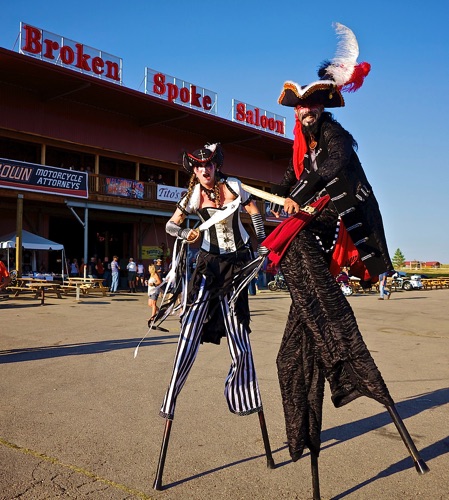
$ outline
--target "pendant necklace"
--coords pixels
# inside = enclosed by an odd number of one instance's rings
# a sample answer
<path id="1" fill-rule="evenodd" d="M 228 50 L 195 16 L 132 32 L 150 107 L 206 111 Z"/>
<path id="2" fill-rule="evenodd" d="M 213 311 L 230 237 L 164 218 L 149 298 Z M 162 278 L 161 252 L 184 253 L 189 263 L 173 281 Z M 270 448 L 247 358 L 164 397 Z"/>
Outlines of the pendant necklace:
<path id="1" fill-rule="evenodd" d="M 201 190 L 206 194 L 208 198 L 211 202 L 215 202 L 216 198 L 215 189 L 209 189 L 201 185 Z"/>

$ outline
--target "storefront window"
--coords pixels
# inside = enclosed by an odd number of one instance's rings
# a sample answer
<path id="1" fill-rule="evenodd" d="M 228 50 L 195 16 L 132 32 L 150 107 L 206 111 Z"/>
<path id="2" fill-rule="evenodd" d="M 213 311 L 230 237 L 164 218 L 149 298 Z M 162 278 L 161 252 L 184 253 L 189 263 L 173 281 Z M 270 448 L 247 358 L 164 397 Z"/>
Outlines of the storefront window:
<path id="1" fill-rule="evenodd" d="M 0 157 L 2 158 L 40 164 L 41 156 L 41 148 L 40 144 L 22 141 L 6 138 L 0 138 Z"/>
<path id="2" fill-rule="evenodd" d="M 83 171 L 87 171 L 94 174 L 95 156 L 90 154 L 47 146 L 46 151 L 46 164 L 49 165 L 74 170 Z"/>
<path id="3" fill-rule="evenodd" d="M 178 175 L 179 182 L 179 186 L 177 187 L 187 188 L 190 180 L 190 176 L 187 172 L 181 171 L 180 171 Z"/>
<path id="4" fill-rule="evenodd" d="M 99 160 L 99 174 L 104 175 L 133 180 L 136 180 L 136 163 L 102 156 L 101 156 Z"/>
<path id="5" fill-rule="evenodd" d="M 168 185 L 175 186 L 175 170 L 166 169 L 156 166 L 145 164 L 140 164 L 140 171 L 139 180 L 143 182 L 153 182 L 159 184 L 164 184 Z"/>

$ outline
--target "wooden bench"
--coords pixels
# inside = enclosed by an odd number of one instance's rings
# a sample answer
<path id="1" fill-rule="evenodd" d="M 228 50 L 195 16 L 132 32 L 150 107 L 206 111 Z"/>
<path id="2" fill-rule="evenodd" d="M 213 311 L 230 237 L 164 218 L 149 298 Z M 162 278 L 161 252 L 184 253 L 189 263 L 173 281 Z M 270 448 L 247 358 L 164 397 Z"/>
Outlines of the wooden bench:
<path id="1" fill-rule="evenodd" d="M 61 292 L 61 286 L 59 283 L 45 282 L 37 283 L 33 282 L 26 285 L 30 290 L 35 293 L 34 299 L 40 298 L 41 302 L 41 305 L 44 305 L 45 299 L 45 295 L 49 293 L 54 293 L 60 300 L 62 297 Z"/>
<path id="2" fill-rule="evenodd" d="M 83 293 L 87 293 L 87 290 L 92 286 L 89 284 L 81 284 L 77 285 L 63 285 L 62 284 L 61 289 L 66 296 L 68 293 L 72 292 L 76 293 L 77 289 L 79 288 L 82 292 Z"/>
<path id="3" fill-rule="evenodd" d="M 359 293 L 361 289 L 360 281 L 358 280 L 351 280 L 350 278 L 349 284 L 352 288 L 354 293 Z"/>
<path id="4" fill-rule="evenodd" d="M 98 293 L 98 292 L 102 294 L 102 296 L 107 296 L 109 289 L 101 284 L 102 283 L 93 283 L 88 287 L 86 289 L 86 293 L 90 294 L 91 293 Z"/>
<path id="5" fill-rule="evenodd" d="M 428 281 L 428 285 L 431 288 L 435 287 L 436 289 L 439 288 L 443 288 L 442 282 L 440 280 L 436 279 L 431 279 L 429 280 Z"/>
<path id="6" fill-rule="evenodd" d="M 449 278 L 444 278 L 440 280 L 442 282 L 442 286 L 448 288 L 449 288 Z"/>
<path id="7" fill-rule="evenodd" d="M 23 292 L 32 292 L 32 291 L 29 287 L 15 286 L 9 286 L 8 288 L 7 286 L 7 291 L 8 291 L 14 292 L 14 297 L 20 296 L 19 295 Z"/>
<path id="8" fill-rule="evenodd" d="M 424 289 L 431 289 L 435 288 L 435 289 L 439 288 L 443 289 L 444 288 L 449 288 L 449 278 L 424 278 L 422 279 L 421 279 Z"/>
<path id="9" fill-rule="evenodd" d="M 58 283 L 48 282 L 30 282 L 25 286 L 13 286 L 7 287 L 7 291 L 8 290 L 14 293 L 13 297 L 17 297 L 23 293 L 25 293 L 29 295 L 33 295 L 33 298 L 42 300 L 41 301 L 42 306 L 45 301 L 45 294 L 52 293 L 56 294 L 57 298 L 62 298 L 61 293 L 61 287 Z"/>
<path id="10" fill-rule="evenodd" d="M 107 296 L 109 289 L 103 285 L 103 280 L 95 278 L 68 278 L 67 282 L 65 282 L 62 286 L 63 293 L 67 295 L 68 293 L 72 292 L 76 292 L 76 299 L 79 300 L 80 298 L 80 294 L 87 295 L 98 293 L 102 293 L 102 296 Z"/>

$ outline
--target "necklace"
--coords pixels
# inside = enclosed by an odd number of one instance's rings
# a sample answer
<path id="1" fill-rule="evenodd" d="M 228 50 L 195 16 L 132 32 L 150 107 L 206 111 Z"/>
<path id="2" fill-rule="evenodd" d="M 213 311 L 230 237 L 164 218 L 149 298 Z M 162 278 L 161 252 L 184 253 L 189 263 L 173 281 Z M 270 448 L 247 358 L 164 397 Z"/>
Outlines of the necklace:
<path id="1" fill-rule="evenodd" d="M 317 143 L 313 135 L 310 136 L 309 147 L 311 149 L 315 149 L 317 145 Z"/>
<path id="2" fill-rule="evenodd" d="M 215 202 L 216 199 L 215 188 L 213 189 L 209 189 L 201 185 L 201 189 L 207 196 L 210 201 Z"/>

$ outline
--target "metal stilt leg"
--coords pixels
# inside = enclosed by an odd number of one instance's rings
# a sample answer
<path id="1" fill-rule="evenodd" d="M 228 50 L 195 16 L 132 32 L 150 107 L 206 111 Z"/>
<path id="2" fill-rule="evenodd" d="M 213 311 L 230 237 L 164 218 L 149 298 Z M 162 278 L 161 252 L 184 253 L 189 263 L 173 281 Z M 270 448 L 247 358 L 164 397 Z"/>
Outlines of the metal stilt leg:
<path id="1" fill-rule="evenodd" d="M 154 490 L 162 490 L 162 478 L 164 467 L 166 455 L 170 434 L 171 429 L 172 421 L 167 419 L 166 422 L 162 444 L 160 454 L 156 476 L 153 486 Z"/>
<path id="2" fill-rule="evenodd" d="M 320 491 L 319 478 L 318 459 L 318 455 L 311 451 L 310 453 L 311 459 L 312 486 L 313 488 L 313 500 L 320 500 Z"/>
<path id="3" fill-rule="evenodd" d="M 386 406 L 386 407 L 400 435 L 412 458 L 416 469 L 419 474 L 425 474 L 430 470 L 424 461 L 421 457 L 413 441 L 396 409 L 394 405 Z"/>
<path id="4" fill-rule="evenodd" d="M 275 464 L 273 459 L 267 430 L 263 412 L 262 410 L 258 412 L 259 419 L 265 450 L 267 461 L 267 467 L 271 469 L 275 469 Z"/>

